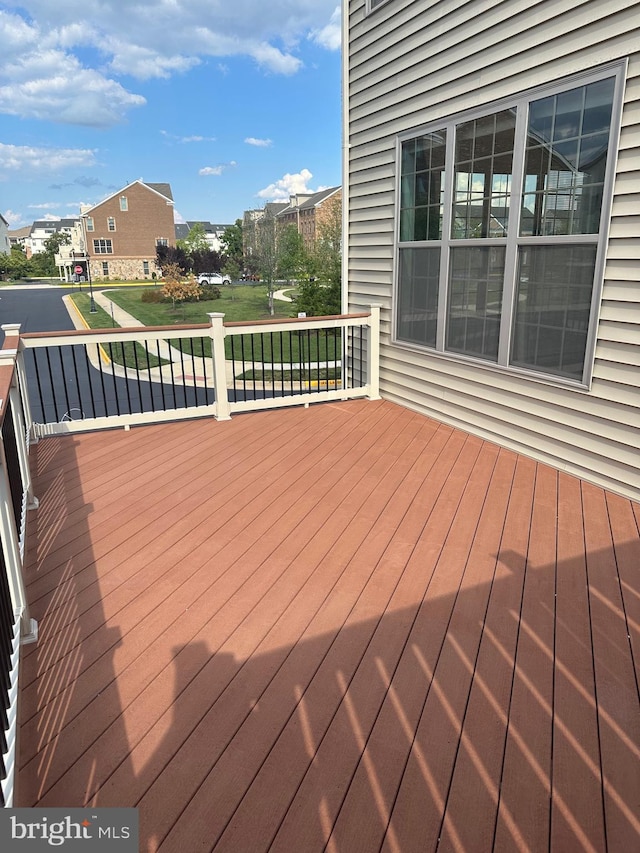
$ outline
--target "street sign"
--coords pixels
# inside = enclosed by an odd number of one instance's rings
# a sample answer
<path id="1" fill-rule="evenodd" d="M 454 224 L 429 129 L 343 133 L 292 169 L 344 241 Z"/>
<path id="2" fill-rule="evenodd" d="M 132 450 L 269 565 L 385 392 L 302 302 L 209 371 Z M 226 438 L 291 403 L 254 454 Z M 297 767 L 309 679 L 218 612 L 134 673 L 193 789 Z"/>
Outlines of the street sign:
<path id="1" fill-rule="evenodd" d="M 79 265 L 76 265 L 74 269 L 74 272 L 78 275 L 80 275 L 83 271 L 83 267 Z"/>

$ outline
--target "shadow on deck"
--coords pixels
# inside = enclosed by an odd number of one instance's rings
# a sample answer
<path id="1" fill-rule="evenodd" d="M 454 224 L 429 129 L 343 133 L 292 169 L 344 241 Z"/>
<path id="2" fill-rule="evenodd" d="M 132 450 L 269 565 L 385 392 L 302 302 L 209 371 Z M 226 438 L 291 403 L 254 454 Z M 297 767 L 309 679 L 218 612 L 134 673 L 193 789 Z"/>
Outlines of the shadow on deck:
<path id="1" fill-rule="evenodd" d="M 240 416 L 228 422 L 198 421 L 42 440 L 32 451 L 36 493 L 42 502 L 30 525 L 28 591 L 33 614 L 40 622 L 40 642 L 25 650 L 21 698 L 21 754 L 17 806 L 139 806 L 142 851 L 352 851 L 632 850 L 638 837 L 640 715 L 637 690 L 640 544 L 639 505 L 387 402 L 355 401 Z"/>

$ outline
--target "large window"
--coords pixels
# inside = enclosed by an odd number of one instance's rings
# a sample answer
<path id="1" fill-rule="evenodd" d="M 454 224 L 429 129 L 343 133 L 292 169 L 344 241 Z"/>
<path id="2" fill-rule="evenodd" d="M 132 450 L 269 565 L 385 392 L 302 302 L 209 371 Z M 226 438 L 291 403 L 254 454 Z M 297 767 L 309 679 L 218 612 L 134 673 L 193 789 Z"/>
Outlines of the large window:
<path id="1" fill-rule="evenodd" d="M 618 70 L 609 69 L 561 86 L 549 87 L 502 104 L 499 109 L 476 110 L 399 141 L 398 237 L 399 241 L 395 336 L 399 342 L 428 347 L 442 353 L 479 359 L 504 367 L 528 370 L 585 383 L 589 378 L 594 335 L 592 306 L 601 282 L 605 232 L 612 180 L 609 152 L 612 134 L 619 124 Z"/>
<path id="2" fill-rule="evenodd" d="M 112 239 L 93 239 L 94 254 L 112 254 L 113 252 Z"/>

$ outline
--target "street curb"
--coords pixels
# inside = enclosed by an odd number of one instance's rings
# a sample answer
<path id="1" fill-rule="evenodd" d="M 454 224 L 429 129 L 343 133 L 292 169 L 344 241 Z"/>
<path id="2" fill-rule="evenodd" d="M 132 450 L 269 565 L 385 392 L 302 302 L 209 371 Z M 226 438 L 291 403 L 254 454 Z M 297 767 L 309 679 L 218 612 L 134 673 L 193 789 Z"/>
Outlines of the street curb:
<path id="1" fill-rule="evenodd" d="M 61 298 L 73 323 L 75 328 L 79 330 L 83 328 L 87 330 L 91 331 L 91 327 L 87 323 L 85 319 L 73 300 L 70 295 L 66 295 Z M 107 366 L 111 364 L 111 360 L 102 345 L 98 345 L 102 360 Z"/>

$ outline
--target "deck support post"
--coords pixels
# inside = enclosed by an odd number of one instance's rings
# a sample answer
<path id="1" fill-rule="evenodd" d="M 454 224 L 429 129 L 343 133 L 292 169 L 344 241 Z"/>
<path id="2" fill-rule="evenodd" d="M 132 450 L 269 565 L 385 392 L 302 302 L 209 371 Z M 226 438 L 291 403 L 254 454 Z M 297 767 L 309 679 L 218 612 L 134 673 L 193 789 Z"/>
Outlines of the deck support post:
<path id="1" fill-rule="evenodd" d="M 213 381 L 215 392 L 216 420 L 230 420 L 230 414 L 226 376 L 226 363 L 225 344 L 224 313 L 213 312 L 208 314 L 211 324 L 210 332 L 213 369 Z"/>
<path id="2" fill-rule="evenodd" d="M 380 341 L 380 316 L 381 304 L 374 303 L 370 305 L 371 317 L 369 328 L 369 338 L 367 350 L 367 360 L 368 398 L 372 400 L 380 399 L 379 386 Z"/>

